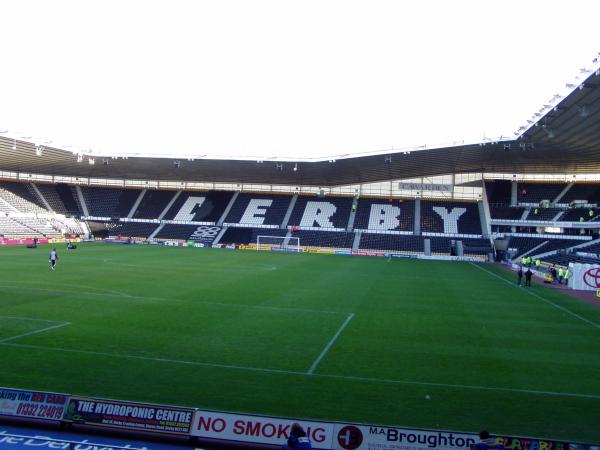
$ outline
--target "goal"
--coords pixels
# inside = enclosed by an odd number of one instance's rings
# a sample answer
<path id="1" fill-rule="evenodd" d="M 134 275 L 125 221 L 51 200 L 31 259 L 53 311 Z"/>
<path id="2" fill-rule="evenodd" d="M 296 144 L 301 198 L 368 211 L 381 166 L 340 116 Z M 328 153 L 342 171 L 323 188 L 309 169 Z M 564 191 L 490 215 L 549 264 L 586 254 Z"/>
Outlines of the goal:
<path id="1" fill-rule="evenodd" d="M 300 252 L 300 241 L 299 237 L 273 236 L 263 236 L 259 235 L 257 238 L 256 248 L 259 250 L 273 249 L 279 251 Z"/>

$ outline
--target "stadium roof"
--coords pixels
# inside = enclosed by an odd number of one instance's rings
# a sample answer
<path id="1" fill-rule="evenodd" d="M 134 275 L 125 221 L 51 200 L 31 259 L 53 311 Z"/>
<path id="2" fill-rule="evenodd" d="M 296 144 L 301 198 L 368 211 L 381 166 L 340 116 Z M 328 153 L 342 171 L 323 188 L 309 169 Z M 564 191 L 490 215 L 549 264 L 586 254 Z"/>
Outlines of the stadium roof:
<path id="1" fill-rule="evenodd" d="M 501 173 L 544 173 L 559 174 L 600 173 L 600 72 L 595 70 L 555 107 L 545 106 L 528 125 L 517 132 L 514 140 L 490 141 L 439 148 L 423 148 L 355 156 L 345 156 L 326 159 L 275 160 L 186 159 L 139 157 L 115 158 L 92 155 L 78 155 L 71 152 L 44 146 L 38 147 L 32 143 L 0 137 L 0 170 L 27 173 L 64 176 L 127 179 L 246 183 L 292 185 L 335 186 L 456 173 L 494 172 Z"/>

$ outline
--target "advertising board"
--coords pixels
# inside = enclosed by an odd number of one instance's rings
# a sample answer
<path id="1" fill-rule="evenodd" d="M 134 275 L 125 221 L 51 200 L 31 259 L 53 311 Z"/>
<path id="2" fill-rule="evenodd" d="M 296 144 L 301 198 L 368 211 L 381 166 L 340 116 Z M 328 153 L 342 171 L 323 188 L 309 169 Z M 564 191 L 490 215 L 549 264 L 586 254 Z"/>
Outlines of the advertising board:
<path id="1" fill-rule="evenodd" d="M 115 401 L 81 397 L 71 397 L 64 416 L 64 421 L 108 428 L 116 428 L 139 431 L 179 434 L 187 435 L 190 431 L 194 410 L 189 408 L 184 408 L 149 404 Z"/>
<path id="2" fill-rule="evenodd" d="M 209 411 L 197 411 L 193 424 L 192 435 L 203 438 L 268 445 L 281 446 L 287 441 L 292 423 L 297 422 L 302 426 L 311 440 L 313 448 L 322 449 L 330 449 L 333 441 L 334 423 L 329 423 L 260 416 L 256 416 L 228 413 Z"/>
<path id="3" fill-rule="evenodd" d="M 0 388 L 0 415 L 27 418 L 31 418 L 61 421 L 69 397 L 68 395 L 42 392 L 30 391 L 6 388 Z"/>

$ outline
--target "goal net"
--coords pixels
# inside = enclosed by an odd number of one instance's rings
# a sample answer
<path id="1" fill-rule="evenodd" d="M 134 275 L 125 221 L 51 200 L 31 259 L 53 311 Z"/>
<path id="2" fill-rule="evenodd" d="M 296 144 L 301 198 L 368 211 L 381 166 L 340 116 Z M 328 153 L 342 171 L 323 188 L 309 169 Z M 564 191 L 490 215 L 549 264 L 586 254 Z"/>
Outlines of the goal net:
<path id="1" fill-rule="evenodd" d="M 283 251 L 300 252 L 300 241 L 299 237 L 273 236 L 261 236 L 257 236 L 257 241 L 256 246 L 257 250 L 264 250 L 273 249 Z"/>

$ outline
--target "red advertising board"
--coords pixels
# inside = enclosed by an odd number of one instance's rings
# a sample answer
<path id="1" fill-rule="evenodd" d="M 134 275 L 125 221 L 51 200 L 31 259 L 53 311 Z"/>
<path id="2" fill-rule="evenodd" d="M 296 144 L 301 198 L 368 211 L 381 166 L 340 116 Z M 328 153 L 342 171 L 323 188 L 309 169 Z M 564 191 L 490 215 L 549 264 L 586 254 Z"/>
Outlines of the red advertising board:
<path id="1" fill-rule="evenodd" d="M 29 245 L 34 243 L 34 239 L 32 238 L 12 239 L 14 238 L 0 238 L 0 245 Z M 48 239 L 44 238 L 45 239 L 37 239 L 37 243 L 40 244 L 46 244 L 48 243 Z"/>

